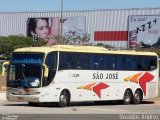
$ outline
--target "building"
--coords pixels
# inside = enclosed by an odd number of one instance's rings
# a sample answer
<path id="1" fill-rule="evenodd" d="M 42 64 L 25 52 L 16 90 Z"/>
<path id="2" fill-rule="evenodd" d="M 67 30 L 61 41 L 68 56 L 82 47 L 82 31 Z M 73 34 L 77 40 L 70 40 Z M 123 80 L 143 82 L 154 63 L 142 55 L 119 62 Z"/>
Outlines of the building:
<path id="1" fill-rule="evenodd" d="M 156 25 L 160 25 L 160 21 L 159 17 L 160 13 L 160 8 L 147 8 L 139 9 L 135 8 L 137 9 L 119 9 L 99 10 L 75 11 L 64 11 L 63 14 L 63 21 L 61 19 L 61 12 L 59 11 L 47 12 L 8 12 L 10 13 L 5 12 L 0 13 L 0 36 L 16 35 L 20 35 L 27 36 L 28 21 L 32 18 L 48 18 L 50 19 L 49 24 L 52 25 L 54 33 L 56 29 L 56 35 L 61 34 L 60 32 L 61 26 L 61 22 L 63 22 L 63 25 L 62 29 L 63 33 L 62 34 L 72 40 L 73 40 L 75 36 L 77 37 L 78 36 L 83 37 L 83 35 L 81 35 L 86 33 L 89 37 L 90 38 L 88 42 L 94 45 L 100 43 L 106 44 L 117 48 L 128 48 L 131 42 L 131 47 L 135 46 L 133 45 L 134 41 L 129 41 L 134 38 L 137 38 L 137 35 L 134 36 L 134 30 L 131 29 L 131 35 L 130 35 L 129 29 L 136 25 L 129 22 L 135 15 L 135 19 L 138 16 L 146 16 L 153 16 L 158 17 L 156 20 Z M 155 30 L 150 31 L 150 35 L 153 31 L 153 35 L 154 34 L 160 35 L 160 29 L 156 28 Z M 143 24 L 148 24 L 147 20 L 142 22 L 146 22 Z M 129 34 L 132 38 L 129 40 Z M 150 20 L 152 19 L 147 19 Z"/>

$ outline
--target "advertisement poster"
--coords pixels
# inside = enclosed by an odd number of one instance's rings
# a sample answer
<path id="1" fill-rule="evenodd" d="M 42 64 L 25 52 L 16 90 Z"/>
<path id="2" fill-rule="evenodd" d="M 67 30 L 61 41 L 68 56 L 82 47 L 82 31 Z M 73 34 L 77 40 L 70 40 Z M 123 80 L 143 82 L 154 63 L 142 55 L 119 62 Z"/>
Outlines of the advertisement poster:
<path id="1" fill-rule="evenodd" d="M 54 45 L 60 43 L 66 44 L 81 45 L 88 44 L 90 39 L 90 37 L 87 33 L 86 35 L 86 30 L 85 17 L 73 17 L 63 18 L 63 22 L 61 19 L 62 18 L 55 17 L 47 18 L 43 18 L 39 17 L 41 18 L 28 18 L 27 23 L 27 36 L 32 37 L 33 37 L 33 40 L 38 40 L 38 38 L 43 38 L 46 43 L 47 47 L 48 46 Z M 61 41 L 61 21 L 62 23 L 62 31 L 63 41 Z"/>
<path id="2" fill-rule="evenodd" d="M 128 32 L 129 46 L 130 47 L 132 48 L 137 47 L 147 48 L 152 47 L 160 47 L 160 16 L 145 16 L 147 15 L 143 16 L 139 15 L 140 16 L 129 16 Z"/>
<path id="3" fill-rule="evenodd" d="M 86 33 L 86 28 L 85 17 L 67 17 L 69 18 L 64 18 L 63 21 L 63 36 L 65 40 L 66 45 L 67 44 L 80 45 L 88 44 L 90 39 L 89 37 L 91 37 L 87 34 Z"/>
<path id="4" fill-rule="evenodd" d="M 33 40 L 38 40 L 38 38 L 40 38 L 44 39 L 44 42 L 45 40 L 47 46 L 53 45 L 58 43 L 57 39 L 53 39 L 55 38 L 52 36 L 56 36 L 60 35 L 60 23 L 59 18 L 53 17 L 49 18 L 28 18 L 27 23 L 27 36 L 32 37 L 33 37 Z"/>

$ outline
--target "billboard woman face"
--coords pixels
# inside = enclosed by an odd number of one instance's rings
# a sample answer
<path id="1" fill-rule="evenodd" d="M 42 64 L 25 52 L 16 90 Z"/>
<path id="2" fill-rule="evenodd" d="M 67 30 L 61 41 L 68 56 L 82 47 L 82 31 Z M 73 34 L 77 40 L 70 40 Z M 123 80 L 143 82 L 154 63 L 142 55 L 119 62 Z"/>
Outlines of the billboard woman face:
<path id="1" fill-rule="evenodd" d="M 48 22 L 44 19 L 38 19 L 36 24 L 35 33 L 39 35 L 40 38 L 44 38 L 44 40 L 47 40 L 49 33 L 49 27 Z M 34 34 L 34 33 L 33 32 L 33 34 Z"/>
<path id="2" fill-rule="evenodd" d="M 30 37 L 35 37 L 42 38 L 45 42 L 47 46 L 49 46 L 57 44 L 57 42 L 58 40 L 53 38 L 53 35 L 55 35 L 59 36 L 59 27 L 60 23 L 59 22 L 59 18 L 43 18 L 39 17 L 41 18 L 37 17 L 39 18 L 28 18 L 27 23 L 27 36 Z M 53 29 L 54 27 L 54 31 Z"/>

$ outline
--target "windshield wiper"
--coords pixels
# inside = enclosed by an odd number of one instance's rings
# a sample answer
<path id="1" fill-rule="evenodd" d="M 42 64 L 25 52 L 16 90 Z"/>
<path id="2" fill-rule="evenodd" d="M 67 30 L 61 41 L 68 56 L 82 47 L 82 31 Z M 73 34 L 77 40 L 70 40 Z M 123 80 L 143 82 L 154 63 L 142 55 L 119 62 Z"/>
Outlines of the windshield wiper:
<path id="1" fill-rule="evenodd" d="M 24 84 L 28 86 L 23 86 L 25 85 L 21 86 L 25 88 L 29 88 L 29 86 L 30 86 L 27 80 L 26 79 L 24 71 L 25 71 L 25 64 L 22 64 L 22 75 L 24 79 L 26 84 Z"/>

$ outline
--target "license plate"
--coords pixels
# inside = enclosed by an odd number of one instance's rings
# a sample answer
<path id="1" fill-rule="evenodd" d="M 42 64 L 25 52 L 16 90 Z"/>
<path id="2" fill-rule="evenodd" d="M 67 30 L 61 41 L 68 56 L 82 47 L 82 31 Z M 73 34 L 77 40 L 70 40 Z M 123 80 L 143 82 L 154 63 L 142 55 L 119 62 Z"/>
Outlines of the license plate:
<path id="1" fill-rule="evenodd" d="M 23 101 L 25 99 L 22 97 L 17 97 L 18 102 L 19 101 Z"/>

